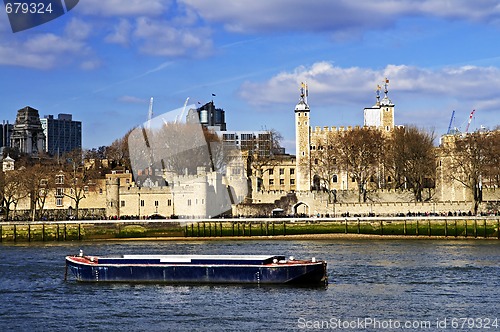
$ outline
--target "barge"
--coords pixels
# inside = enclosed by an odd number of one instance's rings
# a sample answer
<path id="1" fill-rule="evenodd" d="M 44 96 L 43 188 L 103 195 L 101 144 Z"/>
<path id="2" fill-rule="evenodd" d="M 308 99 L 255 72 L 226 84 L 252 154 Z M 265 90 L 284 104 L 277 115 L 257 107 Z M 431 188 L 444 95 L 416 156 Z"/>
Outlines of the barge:
<path id="1" fill-rule="evenodd" d="M 191 283 L 222 284 L 318 284 L 327 282 L 327 262 L 314 259 L 308 260 L 298 260 L 291 257 L 287 259 L 280 255 L 124 255 L 117 257 L 95 256 L 88 256 L 81 254 L 66 257 L 66 275 L 69 269 L 78 282 L 146 282 L 187 284 Z"/>

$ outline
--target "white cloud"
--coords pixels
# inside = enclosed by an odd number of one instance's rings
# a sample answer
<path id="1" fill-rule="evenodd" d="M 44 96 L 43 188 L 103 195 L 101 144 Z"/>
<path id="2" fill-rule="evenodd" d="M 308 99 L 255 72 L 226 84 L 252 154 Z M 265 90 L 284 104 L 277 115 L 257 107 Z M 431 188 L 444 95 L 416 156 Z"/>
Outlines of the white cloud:
<path id="1" fill-rule="evenodd" d="M 474 107 L 484 107 L 483 111 L 488 112 L 498 111 L 498 106 L 500 102 L 500 68 L 492 67 L 463 66 L 459 67 L 448 67 L 437 69 L 430 69 L 404 65 L 389 65 L 382 69 L 376 70 L 370 68 L 350 67 L 346 68 L 335 66 L 328 62 L 318 62 L 308 67 L 304 66 L 298 67 L 292 71 L 280 73 L 263 82 L 255 82 L 247 81 L 239 88 L 239 95 L 250 103 L 258 105 L 269 105 L 285 103 L 290 103 L 298 99 L 300 82 L 306 81 L 309 86 L 310 104 L 319 106 L 328 104 L 333 105 L 349 104 L 353 105 L 365 102 L 371 103 L 375 101 L 375 89 L 378 84 L 382 85 L 382 80 L 386 77 L 390 78 L 389 95 L 396 103 L 403 101 L 409 108 L 423 100 L 440 102 L 444 99 L 448 99 L 452 103 L 457 103 Z"/>
<path id="2" fill-rule="evenodd" d="M 172 2 L 171 0 L 125 0 L 127 1 L 119 0 L 85 0 L 79 2 L 78 9 L 81 12 L 88 15 L 101 16 L 128 16 L 132 17 L 140 15 L 157 16 L 162 15 L 166 9 Z"/>
<path id="3" fill-rule="evenodd" d="M 73 18 L 66 26 L 63 33 L 59 35 L 52 33 L 31 34 L 21 35 L 3 34 L 0 46 L 0 64 L 40 69 L 50 69 L 60 65 L 74 64 L 75 63 L 82 62 L 78 65 L 85 69 L 96 67 L 99 62 L 93 55 L 91 48 L 87 42 L 91 32 L 91 26 L 87 23 L 79 19 Z"/>
<path id="4" fill-rule="evenodd" d="M 153 20 L 142 17 L 137 19 L 136 27 L 133 33 L 134 37 L 142 42 L 139 48 L 141 52 L 152 55 L 174 57 L 186 55 L 197 56 L 204 56 L 211 53 L 212 49 L 211 30 L 201 27 L 179 27 L 173 26 L 171 22 L 163 21 Z"/>
<path id="5" fill-rule="evenodd" d="M 203 0 L 179 0 L 188 6 L 194 9 L 206 20 L 223 24 L 227 30 L 235 32 L 306 31 L 328 31 L 334 33 L 342 32 L 346 30 L 357 31 L 390 26 L 403 17 L 428 16 L 449 19 L 461 19 L 482 22 L 498 22 L 500 18 L 500 6 L 497 0 L 469 1 L 463 0 L 446 1 L 440 0 L 425 0 L 421 1 L 407 0 L 381 0 L 377 1 L 367 0 L 345 1 L 317 0 L 313 1 L 293 0 L 281 0 L 265 1 L 243 0 L 234 1 L 218 0 L 207 1 Z"/>
<path id="6" fill-rule="evenodd" d="M 128 20 L 124 19 L 120 19 L 119 23 L 118 24 L 114 26 L 114 31 L 110 34 L 105 37 L 105 41 L 109 42 L 110 43 L 114 43 L 119 44 L 123 46 L 129 46 L 130 42 L 132 26 L 130 22 Z"/>
<path id="7" fill-rule="evenodd" d="M 118 100 L 119 102 L 135 104 L 146 104 L 150 101 L 149 100 L 133 96 L 126 95 L 118 98 Z"/>

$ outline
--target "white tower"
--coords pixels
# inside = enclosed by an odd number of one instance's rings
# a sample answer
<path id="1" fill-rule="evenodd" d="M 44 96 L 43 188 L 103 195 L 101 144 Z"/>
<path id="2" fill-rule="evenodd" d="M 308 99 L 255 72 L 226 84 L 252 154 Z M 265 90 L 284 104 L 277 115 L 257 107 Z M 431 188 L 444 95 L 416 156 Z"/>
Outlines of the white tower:
<path id="1" fill-rule="evenodd" d="M 310 149 L 310 142 L 311 138 L 310 129 L 310 109 L 307 103 L 308 91 L 307 83 L 301 83 L 300 98 L 298 103 L 295 108 L 296 146 L 296 187 L 297 191 L 309 191 L 311 184 Z"/>

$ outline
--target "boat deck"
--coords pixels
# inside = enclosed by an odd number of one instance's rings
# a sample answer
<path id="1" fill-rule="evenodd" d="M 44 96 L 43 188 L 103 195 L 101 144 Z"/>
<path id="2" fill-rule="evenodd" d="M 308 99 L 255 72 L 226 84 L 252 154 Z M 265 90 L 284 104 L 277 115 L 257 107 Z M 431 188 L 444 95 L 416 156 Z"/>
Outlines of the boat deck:
<path id="1" fill-rule="evenodd" d="M 304 264 L 314 262 L 316 260 L 296 260 L 292 258 L 288 259 L 281 255 L 266 256 L 262 255 L 123 255 L 119 257 L 78 256 L 70 256 L 69 259 L 82 264 L 91 265 L 177 265 L 211 265 L 215 264 L 220 265 L 289 265 Z"/>

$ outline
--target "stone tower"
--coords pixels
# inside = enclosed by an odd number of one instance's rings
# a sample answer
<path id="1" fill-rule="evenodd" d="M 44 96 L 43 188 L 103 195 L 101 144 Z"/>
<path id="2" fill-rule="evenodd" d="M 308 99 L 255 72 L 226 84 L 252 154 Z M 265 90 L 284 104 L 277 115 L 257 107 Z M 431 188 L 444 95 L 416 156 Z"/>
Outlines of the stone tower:
<path id="1" fill-rule="evenodd" d="M 377 88 L 377 94 L 376 101 L 375 105 L 369 108 L 364 108 L 364 126 L 370 127 L 374 127 L 384 132 L 391 132 L 394 128 L 394 105 L 388 96 L 388 89 L 389 81 L 386 77 L 384 85 L 384 97 L 380 101 L 380 92 L 381 88 L 379 85 Z"/>
<path id="2" fill-rule="evenodd" d="M 10 138 L 10 144 L 11 148 L 17 148 L 21 153 L 25 153 L 31 156 L 37 156 L 39 152 L 43 152 L 44 150 L 45 137 L 38 112 L 36 109 L 26 106 L 18 111 L 15 123 Z"/>
<path id="3" fill-rule="evenodd" d="M 301 92 L 299 101 L 295 108 L 295 125 L 296 131 L 295 135 L 296 143 L 296 187 L 297 191 L 309 191 L 311 183 L 310 150 L 311 137 L 310 130 L 310 109 L 307 103 L 308 91 L 307 84 L 302 82 L 300 91 Z"/>
<path id="4" fill-rule="evenodd" d="M 106 217 L 115 217 L 120 218 L 120 205 L 119 207 L 120 200 L 119 189 L 120 183 L 120 179 L 116 177 L 108 177 L 106 180 Z"/>

